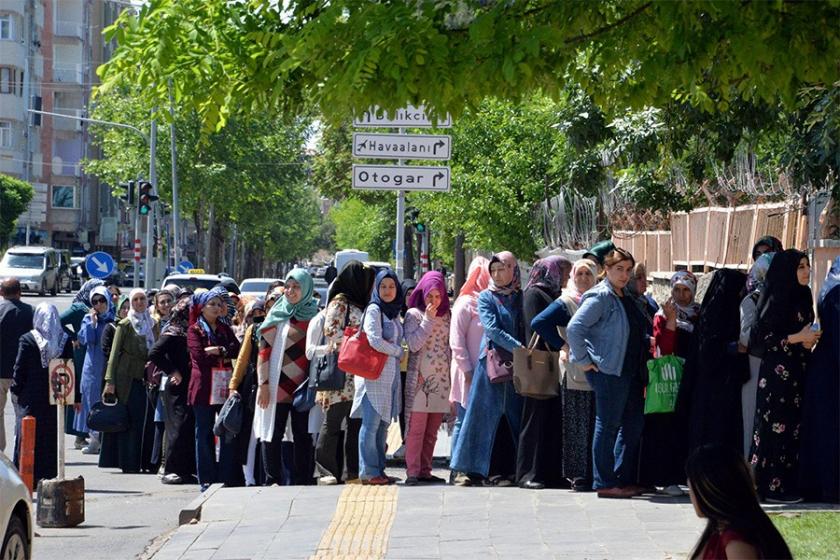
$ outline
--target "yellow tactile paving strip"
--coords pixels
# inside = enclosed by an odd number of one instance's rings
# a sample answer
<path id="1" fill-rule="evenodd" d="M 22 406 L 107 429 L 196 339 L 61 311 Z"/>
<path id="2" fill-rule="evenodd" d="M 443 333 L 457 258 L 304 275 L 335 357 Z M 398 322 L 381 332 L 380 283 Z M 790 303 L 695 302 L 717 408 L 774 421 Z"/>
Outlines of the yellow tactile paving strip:
<path id="1" fill-rule="evenodd" d="M 322 536 L 315 555 L 311 556 L 309 560 L 374 560 L 383 558 L 387 549 L 390 532 L 397 509 L 398 489 L 394 486 L 376 486 L 346 485 L 340 495 L 335 513 L 328 528 Z"/>

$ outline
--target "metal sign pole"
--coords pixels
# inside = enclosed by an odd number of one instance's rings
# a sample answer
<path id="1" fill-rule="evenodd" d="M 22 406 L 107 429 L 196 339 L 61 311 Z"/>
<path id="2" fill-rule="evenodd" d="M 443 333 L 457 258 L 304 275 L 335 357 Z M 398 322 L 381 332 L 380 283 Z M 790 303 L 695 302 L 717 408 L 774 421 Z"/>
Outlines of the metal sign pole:
<path id="1" fill-rule="evenodd" d="M 396 275 L 400 280 L 404 280 L 404 264 L 405 242 L 404 236 L 405 230 L 404 222 L 405 220 L 405 191 L 399 190 L 397 194 L 397 208 L 395 245 Z M 399 127 L 399 134 L 405 134 L 405 128 Z M 403 165 L 404 160 L 400 159 L 397 165 Z"/>
<path id="2" fill-rule="evenodd" d="M 57 434 L 58 454 L 57 477 L 60 481 L 65 479 L 65 450 L 64 439 L 65 417 L 63 399 L 56 404 L 57 410 Z"/>
<path id="3" fill-rule="evenodd" d="M 152 259 L 153 253 L 153 229 L 154 225 L 153 212 L 149 211 L 146 221 L 147 226 L 144 280 L 144 287 L 147 291 L 150 287 L 154 287 L 155 273 Z M 157 131 L 156 120 L 152 119 L 151 123 L 150 142 L 150 181 L 153 194 L 157 195 L 156 151 Z M 140 274 L 138 269 L 136 275 Z M 156 203 L 151 203 L 153 207 Z"/>

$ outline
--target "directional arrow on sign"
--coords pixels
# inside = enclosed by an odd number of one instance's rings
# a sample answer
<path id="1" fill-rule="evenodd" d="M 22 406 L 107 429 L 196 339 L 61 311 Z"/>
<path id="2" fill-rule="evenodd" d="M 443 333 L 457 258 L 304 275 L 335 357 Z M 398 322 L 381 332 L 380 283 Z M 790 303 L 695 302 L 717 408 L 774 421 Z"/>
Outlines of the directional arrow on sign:
<path id="1" fill-rule="evenodd" d="M 91 258 L 98 271 L 101 272 L 105 273 L 109 271 L 109 267 L 107 263 L 100 261 L 94 256 L 92 254 Z"/>
<path id="2" fill-rule="evenodd" d="M 360 158 L 386 159 L 421 160 L 449 160 L 451 151 L 451 135 L 434 135 L 414 134 L 410 135 L 366 133 L 353 133 L 353 156 Z"/>

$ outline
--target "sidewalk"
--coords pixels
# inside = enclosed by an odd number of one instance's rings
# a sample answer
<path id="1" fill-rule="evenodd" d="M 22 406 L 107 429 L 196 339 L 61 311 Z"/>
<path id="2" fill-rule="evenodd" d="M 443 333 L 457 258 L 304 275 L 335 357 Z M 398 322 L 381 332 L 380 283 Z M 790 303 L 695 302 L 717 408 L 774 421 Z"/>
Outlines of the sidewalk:
<path id="1" fill-rule="evenodd" d="M 527 491 L 516 488 L 462 488 L 449 486 L 379 487 L 351 485 L 335 487 L 266 487 L 219 489 L 204 503 L 200 522 L 181 526 L 153 558 L 159 560 L 308 559 L 424 559 L 505 558 L 527 559 L 560 558 L 617 558 L 662 559 L 686 557 L 702 530 L 703 522 L 696 517 L 688 498 L 648 497 L 625 500 L 599 500 L 594 493 L 575 493 L 564 490 Z"/>

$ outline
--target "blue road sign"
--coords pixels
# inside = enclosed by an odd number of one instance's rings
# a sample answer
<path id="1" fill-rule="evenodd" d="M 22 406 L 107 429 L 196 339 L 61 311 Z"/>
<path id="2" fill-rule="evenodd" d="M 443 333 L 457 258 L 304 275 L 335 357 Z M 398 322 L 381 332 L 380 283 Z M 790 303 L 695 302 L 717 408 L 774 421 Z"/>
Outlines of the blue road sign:
<path id="1" fill-rule="evenodd" d="M 190 269 L 194 269 L 194 264 L 187 260 L 184 260 L 179 263 L 177 268 L 178 272 L 183 273 L 187 273 Z"/>
<path id="2" fill-rule="evenodd" d="M 107 278 L 113 273 L 115 266 L 115 262 L 109 253 L 101 252 L 95 252 L 88 255 L 85 262 L 86 269 L 90 276 L 96 278 Z"/>

